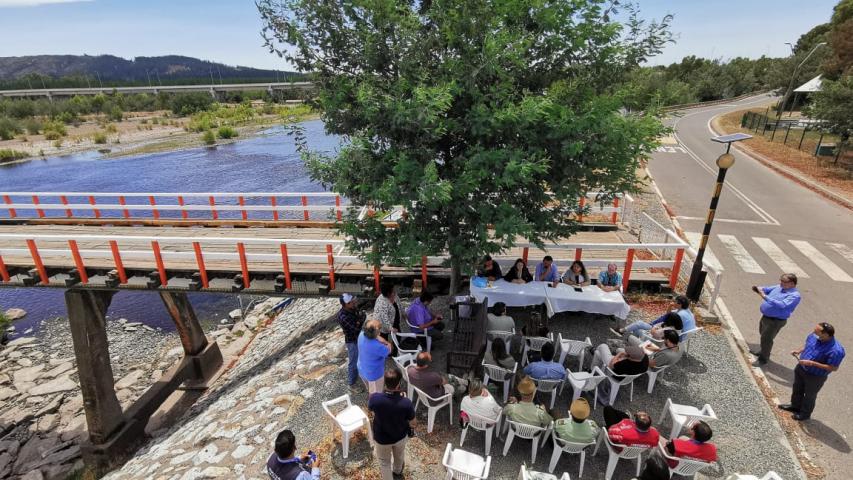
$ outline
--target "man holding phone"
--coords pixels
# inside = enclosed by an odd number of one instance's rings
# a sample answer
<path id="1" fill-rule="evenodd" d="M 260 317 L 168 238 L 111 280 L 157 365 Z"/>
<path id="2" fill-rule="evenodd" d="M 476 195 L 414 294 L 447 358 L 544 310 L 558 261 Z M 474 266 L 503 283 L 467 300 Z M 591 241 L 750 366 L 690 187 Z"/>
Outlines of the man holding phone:
<path id="1" fill-rule="evenodd" d="M 268 458 L 266 471 L 271 480 L 318 480 L 320 476 L 320 463 L 316 455 L 310 450 L 300 457 L 294 456 L 296 449 L 295 436 L 292 431 L 287 429 L 280 432 L 275 440 L 274 453 Z"/>
<path id="2" fill-rule="evenodd" d="M 808 336 L 802 349 L 790 353 L 799 360 L 794 372 L 794 380 L 790 404 L 781 404 L 778 408 L 795 413 L 793 419 L 799 421 L 809 420 L 814 409 L 817 395 L 831 372 L 837 371 L 846 353 L 844 348 L 834 337 L 835 330 L 831 324 L 824 322 L 816 325 L 812 334 Z"/>
<path id="3" fill-rule="evenodd" d="M 768 363 L 775 337 L 786 324 L 788 319 L 801 301 L 800 293 L 797 289 L 797 276 L 791 272 L 781 275 L 779 285 L 762 287 L 752 286 L 752 290 L 760 296 L 763 301 L 760 307 L 762 315 L 759 325 L 760 341 L 760 351 L 749 351 L 757 357 L 757 364 L 762 365 Z"/>

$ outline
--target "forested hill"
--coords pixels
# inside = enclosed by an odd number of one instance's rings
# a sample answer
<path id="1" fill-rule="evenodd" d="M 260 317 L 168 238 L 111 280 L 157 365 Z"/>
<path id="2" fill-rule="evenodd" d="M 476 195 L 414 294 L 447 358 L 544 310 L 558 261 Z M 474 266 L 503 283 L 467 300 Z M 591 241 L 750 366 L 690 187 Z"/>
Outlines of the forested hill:
<path id="1" fill-rule="evenodd" d="M 259 69 L 240 66 L 230 66 L 189 57 L 175 55 L 154 57 L 140 57 L 130 60 L 110 55 L 89 56 L 85 55 L 37 55 L 39 56 L 0 57 L 0 86 L 7 88 L 31 88 L 41 88 L 43 79 L 52 87 L 66 86 L 65 82 L 74 84 L 69 86 L 85 86 L 87 79 L 95 87 L 99 81 L 105 85 L 144 84 L 209 83 L 213 82 L 284 81 L 300 76 L 292 72 Z"/>

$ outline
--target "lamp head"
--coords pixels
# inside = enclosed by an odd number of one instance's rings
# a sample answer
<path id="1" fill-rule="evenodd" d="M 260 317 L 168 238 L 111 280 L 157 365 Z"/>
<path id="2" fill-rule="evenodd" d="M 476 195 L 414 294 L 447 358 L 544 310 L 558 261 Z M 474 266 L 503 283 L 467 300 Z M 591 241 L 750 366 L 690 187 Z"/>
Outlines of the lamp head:
<path id="1" fill-rule="evenodd" d="M 717 166 L 721 169 L 727 169 L 733 166 L 735 162 L 735 156 L 729 153 L 724 153 L 719 156 L 716 161 Z"/>

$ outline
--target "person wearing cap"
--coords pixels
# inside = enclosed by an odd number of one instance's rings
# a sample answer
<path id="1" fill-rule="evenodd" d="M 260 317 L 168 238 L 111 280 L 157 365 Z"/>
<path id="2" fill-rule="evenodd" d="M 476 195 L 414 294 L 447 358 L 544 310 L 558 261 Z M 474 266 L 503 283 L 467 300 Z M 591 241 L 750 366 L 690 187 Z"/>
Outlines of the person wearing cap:
<path id="1" fill-rule="evenodd" d="M 392 349 L 390 343 L 380 336 L 381 323 L 373 318 L 365 323 L 358 337 L 358 357 L 357 366 L 359 375 L 367 386 L 369 394 L 382 392 L 384 387 L 385 362 Z"/>
<path id="2" fill-rule="evenodd" d="M 358 382 L 358 371 L 357 367 L 358 359 L 358 338 L 365 320 L 366 315 L 358 309 L 356 298 L 352 295 L 348 293 L 343 293 L 339 299 L 342 306 L 337 315 L 337 320 L 343 332 L 348 359 L 348 385 L 351 393 L 359 393 L 363 391 L 362 385 Z"/>
<path id="3" fill-rule="evenodd" d="M 585 398 L 580 397 L 572 402 L 569 411 L 570 418 L 556 420 L 554 428 L 556 436 L 562 440 L 574 443 L 589 443 L 595 440 L 597 436 L 599 428 L 593 420 L 588 418 L 590 414 L 590 406 L 588 402 Z"/>
<path id="4" fill-rule="evenodd" d="M 657 446 L 660 438 L 659 432 L 652 425 L 652 420 L 650 416 L 647 412 L 641 411 L 636 412 L 632 417 L 626 413 L 615 409 L 609 406 L 605 406 L 603 412 L 604 421 L 608 431 L 608 436 L 612 443 L 628 446 L 635 445 L 644 445 L 652 447 Z"/>
<path id="5" fill-rule="evenodd" d="M 566 378 L 566 369 L 562 364 L 553 361 L 555 353 L 555 345 L 551 342 L 546 342 L 541 349 L 541 360 L 529 363 L 523 370 L 523 373 L 537 380 L 562 380 Z"/>
<path id="6" fill-rule="evenodd" d="M 460 410 L 468 415 L 473 414 L 493 420 L 496 419 L 501 412 L 502 408 L 479 379 L 472 379 L 468 385 L 468 394 L 461 399 Z"/>
<path id="7" fill-rule="evenodd" d="M 690 426 L 689 431 L 689 438 L 677 438 L 671 439 L 664 445 L 669 455 L 677 457 L 697 460 L 709 463 L 717 461 L 717 447 L 708 441 L 712 438 L 712 431 L 710 426 L 704 421 L 697 421 Z M 675 468 L 680 463 L 676 460 L 666 460 L 671 468 Z"/>
<path id="8" fill-rule="evenodd" d="M 553 419 L 550 414 L 546 411 L 544 406 L 534 404 L 533 401 L 536 391 L 536 387 L 533 381 L 528 377 L 524 377 L 518 384 L 517 389 L 521 397 L 520 400 L 510 396 L 509 403 L 503 408 L 503 413 L 506 418 L 515 422 L 540 427 L 545 427 L 549 425 Z"/>
<path id="9" fill-rule="evenodd" d="M 812 333 L 808 336 L 802 349 L 790 352 L 799 359 L 794 371 L 794 383 L 792 388 L 791 403 L 779 405 L 780 409 L 793 412 L 793 419 L 799 421 L 809 420 L 815 407 L 817 395 L 827 379 L 830 373 L 837 370 L 846 354 L 844 347 L 834 338 L 835 330 L 831 324 L 823 322 L 816 325 Z"/>
<path id="10" fill-rule="evenodd" d="M 490 281 L 494 281 L 503 277 L 500 266 L 494 261 L 490 255 L 484 255 L 483 261 L 481 265 L 477 270 L 477 276 L 486 277 Z"/>

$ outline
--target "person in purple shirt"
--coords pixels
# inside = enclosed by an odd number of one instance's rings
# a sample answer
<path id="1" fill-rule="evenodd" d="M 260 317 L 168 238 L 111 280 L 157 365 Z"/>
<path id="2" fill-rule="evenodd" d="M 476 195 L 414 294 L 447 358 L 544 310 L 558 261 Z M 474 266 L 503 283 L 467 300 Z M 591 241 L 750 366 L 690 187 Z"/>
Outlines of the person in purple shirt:
<path id="1" fill-rule="evenodd" d="M 809 420 L 814 409 L 817 395 L 831 372 L 837 370 L 846 354 L 844 347 L 834 338 L 835 330 L 831 324 L 824 322 L 816 325 L 812 334 L 808 336 L 802 349 L 792 351 L 791 354 L 798 358 L 798 363 L 794 370 L 794 379 L 790 404 L 781 404 L 778 408 L 795 413 L 793 419 L 799 421 Z"/>
<path id="2" fill-rule="evenodd" d="M 556 265 L 554 264 L 553 259 L 550 255 L 546 255 L 541 263 L 536 266 L 534 277 L 534 281 L 550 282 L 552 287 L 555 287 L 560 281 L 560 276 Z"/>
<path id="3" fill-rule="evenodd" d="M 434 313 L 429 307 L 434 297 L 429 291 L 423 291 L 419 297 L 410 306 L 407 310 L 408 321 L 412 332 L 420 334 L 425 330 L 429 331 L 429 335 L 434 341 L 443 337 L 441 331 L 445 328 L 442 315 Z"/>
<path id="4" fill-rule="evenodd" d="M 762 316 L 759 323 L 760 343 L 760 350 L 749 352 L 757 357 L 757 363 L 761 365 L 766 364 L 769 360 L 775 337 L 786 324 L 788 319 L 801 301 L 800 293 L 797 289 L 797 276 L 792 273 L 785 273 L 780 278 L 780 285 L 762 287 L 752 286 L 752 290 L 758 294 L 763 300 L 760 309 Z"/>

